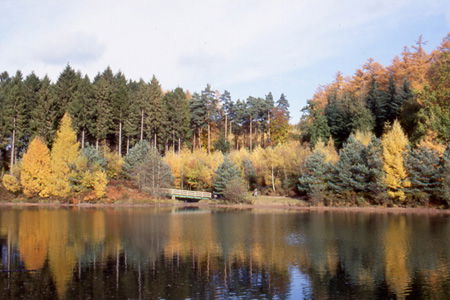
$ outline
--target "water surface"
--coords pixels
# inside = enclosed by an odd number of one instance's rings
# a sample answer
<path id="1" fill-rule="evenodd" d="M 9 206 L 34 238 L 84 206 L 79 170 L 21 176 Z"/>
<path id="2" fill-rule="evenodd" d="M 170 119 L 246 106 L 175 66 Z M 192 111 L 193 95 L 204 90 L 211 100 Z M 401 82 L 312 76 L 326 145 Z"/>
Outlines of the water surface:
<path id="1" fill-rule="evenodd" d="M 450 218 L 442 215 L 345 212 L 306 212 L 258 210 L 214 210 L 171 208 L 156 209 L 130 208 L 75 209 L 71 208 L 0 208 L 0 299 L 220 299 L 224 298 L 281 299 L 404 299 L 450 299 L 449 259 L 450 255 Z"/>

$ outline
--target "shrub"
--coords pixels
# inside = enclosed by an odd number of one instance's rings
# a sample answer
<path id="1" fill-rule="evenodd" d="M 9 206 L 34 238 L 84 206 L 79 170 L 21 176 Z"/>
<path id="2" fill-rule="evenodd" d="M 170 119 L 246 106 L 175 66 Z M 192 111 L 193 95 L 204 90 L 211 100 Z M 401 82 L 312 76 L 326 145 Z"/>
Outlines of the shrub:
<path id="1" fill-rule="evenodd" d="M 118 153 L 110 151 L 107 146 L 104 149 L 104 157 L 107 163 L 106 168 L 106 173 L 109 178 L 116 178 L 121 174 L 124 163 L 124 160 Z"/>
<path id="2" fill-rule="evenodd" d="M 9 174 L 5 174 L 2 179 L 3 184 L 6 189 L 11 192 L 15 193 L 19 191 L 20 191 L 21 188 L 19 180 L 14 176 Z"/>
<path id="3" fill-rule="evenodd" d="M 227 183 L 223 192 L 224 199 L 230 202 L 235 203 L 251 203 L 251 199 L 250 201 L 247 191 L 247 187 L 243 180 L 239 177 L 235 177 L 232 179 Z"/>

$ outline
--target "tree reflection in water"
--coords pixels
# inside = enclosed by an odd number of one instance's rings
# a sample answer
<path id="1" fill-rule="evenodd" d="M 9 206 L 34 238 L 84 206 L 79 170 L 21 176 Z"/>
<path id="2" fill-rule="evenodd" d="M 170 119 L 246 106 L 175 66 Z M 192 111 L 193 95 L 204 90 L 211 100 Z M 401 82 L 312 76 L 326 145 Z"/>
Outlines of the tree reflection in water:
<path id="1" fill-rule="evenodd" d="M 1 299 L 26 298 L 47 299 L 51 298 L 70 299 L 135 298 L 198 299 L 238 297 L 243 298 L 317 299 L 358 297 L 363 299 L 382 298 L 449 298 L 450 284 L 449 272 L 450 234 L 450 223 L 447 216 L 342 212 L 300 212 L 253 210 L 211 210 L 185 211 L 168 208 L 160 209 L 75 209 L 1 208 L 0 213 L 0 235 L 1 257 L 0 289 Z"/>

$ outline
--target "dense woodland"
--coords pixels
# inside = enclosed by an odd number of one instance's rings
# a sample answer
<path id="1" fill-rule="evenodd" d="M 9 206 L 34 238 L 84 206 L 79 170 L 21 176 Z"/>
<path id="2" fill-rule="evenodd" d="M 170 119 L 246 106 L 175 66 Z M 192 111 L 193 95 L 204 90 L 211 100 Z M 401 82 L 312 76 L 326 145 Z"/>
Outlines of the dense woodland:
<path id="1" fill-rule="evenodd" d="M 0 75 L 0 149 L 4 186 L 16 193 L 23 193 L 29 197 L 66 197 L 71 194 L 92 191 L 88 199 L 104 198 L 107 181 L 113 178 L 133 179 L 137 186 L 153 193 L 161 187 L 172 185 L 183 189 L 213 190 L 220 196 L 238 202 L 245 201 L 245 191 L 256 189 L 266 194 L 303 196 L 313 203 L 361 205 L 365 203 L 388 205 L 450 205 L 450 71 L 450 34 L 437 49 L 427 54 L 421 37 L 413 47 L 407 48 L 386 67 L 370 59 L 350 78 L 338 73 L 334 82 L 319 88 L 303 110 L 303 116 L 298 126 L 289 126 L 289 104 L 284 93 L 275 101 L 272 94 L 233 101 L 229 91 L 218 92 L 209 85 L 199 93 L 191 93 L 180 88 L 164 91 L 155 76 L 149 82 L 128 80 L 121 72 L 114 73 L 109 67 L 92 80 L 68 65 L 53 84 L 48 77 L 40 78 L 33 73 L 25 77 L 19 70 L 12 77 L 5 72 Z"/>

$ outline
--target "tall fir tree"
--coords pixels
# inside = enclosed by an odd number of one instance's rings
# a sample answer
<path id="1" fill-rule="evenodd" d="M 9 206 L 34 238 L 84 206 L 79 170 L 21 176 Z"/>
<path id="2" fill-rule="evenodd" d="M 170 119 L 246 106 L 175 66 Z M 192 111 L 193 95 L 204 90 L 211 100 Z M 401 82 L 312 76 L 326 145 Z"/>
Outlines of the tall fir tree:
<path id="1" fill-rule="evenodd" d="M 26 120 L 26 108 L 25 91 L 23 81 L 22 73 L 18 70 L 13 78 L 11 78 L 6 87 L 6 93 L 5 104 L 2 110 L 4 110 L 4 122 L 7 134 L 9 138 L 10 160 L 10 172 L 12 172 L 12 166 L 15 164 L 20 148 L 24 146 L 23 141 L 24 136 L 27 125 Z"/>
<path id="2" fill-rule="evenodd" d="M 184 92 L 181 88 L 177 88 L 173 91 L 169 92 L 165 95 L 163 100 L 166 107 L 167 115 L 167 129 L 169 133 L 173 149 L 174 151 L 177 146 L 180 151 L 181 149 L 181 144 L 185 142 L 190 136 L 190 123 L 191 123 L 189 111 L 189 103 Z"/>
<path id="3" fill-rule="evenodd" d="M 72 117 L 74 127 L 79 134 L 81 143 L 81 148 L 84 149 L 87 140 L 88 128 L 94 128 L 93 119 L 92 119 L 95 115 L 95 106 L 93 96 L 93 91 L 91 83 L 89 77 L 86 75 L 80 82 L 72 101 L 68 107 L 68 111 Z"/>
<path id="4" fill-rule="evenodd" d="M 31 112 L 31 117 L 29 125 L 31 130 L 35 135 L 39 136 L 45 140 L 48 145 L 51 145 L 53 141 L 54 135 L 56 131 L 54 125 L 56 122 L 57 115 L 59 110 L 55 95 L 54 88 L 51 84 L 50 80 L 46 75 L 41 82 L 41 86 L 37 95 L 37 103 Z"/>
<path id="5" fill-rule="evenodd" d="M 438 198 L 440 190 L 440 185 L 442 175 L 439 171 L 440 158 L 438 153 L 434 150 L 427 147 L 420 146 L 412 150 L 406 155 L 405 164 L 408 174 L 408 178 L 410 185 L 406 190 L 407 197 L 424 203 L 418 203 L 421 204 L 427 204 L 432 199 Z"/>
<path id="6" fill-rule="evenodd" d="M 160 85 L 158 81 L 154 75 L 151 80 L 150 84 L 148 88 L 149 98 L 149 103 L 147 115 L 145 122 L 146 122 L 147 129 L 149 136 L 149 140 L 151 140 L 154 147 L 157 148 L 158 141 L 162 142 L 164 138 L 164 129 L 166 117 L 165 115 L 166 111 L 163 105 L 163 93 Z"/>
<path id="7" fill-rule="evenodd" d="M 127 81 L 123 73 L 119 72 L 114 76 L 113 82 L 113 86 L 112 101 L 112 107 L 111 112 L 113 119 L 114 125 L 117 130 L 118 135 L 117 138 L 117 147 L 119 156 L 122 156 L 123 144 L 123 129 L 124 123 L 126 116 L 126 108 L 129 104 L 128 90 Z"/>
<path id="8" fill-rule="evenodd" d="M 113 124 L 112 119 L 112 110 L 111 101 L 113 93 L 112 92 L 112 86 L 109 81 L 109 80 L 102 76 L 98 76 L 95 80 L 93 86 L 93 96 L 95 108 L 93 110 L 93 118 L 95 121 L 91 124 L 92 128 L 90 130 L 95 139 L 96 143 L 96 148 L 98 149 L 100 141 L 104 142 L 111 130 Z"/>
<path id="9" fill-rule="evenodd" d="M 208 119 L 207 108 L 206 97 L 201 97 L 198 93 L 194 93 L 189 103 L 191 118 L 191 126 L 194 132 L 194 136 L 193 143 L 194 148 L 197 146 L 201 147 L 201 133 L 203 129 L 207 126 Z"/>
<path id="10" fill-rule="evenodd" d="M 130 81 L 128 84 L 128 105 L 123 108 L 125 116 L 124 119 L 123 131 L 126 138 L 126 154 L 128 154 L 131 147 L 139 133 L 140 125 L 140 110 L 138 101 L 138 97 L 139 87 L 138 83 L 134 81 Z"/>
<path id="11" fill-rule="evenodd" d="M 240 178 L 240 172 L 239 170 L 227 156 L 226 156 L 223 163 L 219 166 L 215 172 L 214 183 L 214 190 L 217 194 L 222 195 L 228 183 L 235 178 Z"/>

